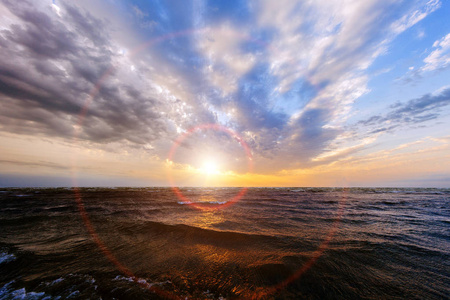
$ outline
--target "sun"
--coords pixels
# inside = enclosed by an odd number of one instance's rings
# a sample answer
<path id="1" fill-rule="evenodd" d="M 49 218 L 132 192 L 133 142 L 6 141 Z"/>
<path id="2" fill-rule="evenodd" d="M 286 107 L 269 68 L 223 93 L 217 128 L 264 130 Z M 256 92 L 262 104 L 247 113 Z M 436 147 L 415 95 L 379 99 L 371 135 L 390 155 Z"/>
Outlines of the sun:
<path id="1" fill-rule="evenodd" d="M 208 160 L 204 161 L 202 166 L 200 169 L 201 172 L 208 175 L 218 174 L 220 173 L 218 164 L 213 160 Z"/>

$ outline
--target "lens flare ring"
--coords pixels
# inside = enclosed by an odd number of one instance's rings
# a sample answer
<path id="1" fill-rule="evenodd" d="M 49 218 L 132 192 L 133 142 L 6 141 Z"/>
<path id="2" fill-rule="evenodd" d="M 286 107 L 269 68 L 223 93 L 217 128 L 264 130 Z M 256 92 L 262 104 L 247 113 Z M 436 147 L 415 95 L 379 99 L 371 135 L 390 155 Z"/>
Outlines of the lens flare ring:
<path id="1" fill-rule="evenodd" d="M 230 137 L 235 139 L 241 146 L 244 149 L 248 163 L 248 171 L 251 172 L 253 168 L 253 157 L 249 147 L 242 137 L 232 130 L 224 126 L 217 124 L 202 124 L 191 128 L 177 138 L 171 148 L 167 159 L 171 162 L 178 148 L 181 144 L 184 141 L 195 132 L 203 130 L 213 130 L 227 133 Z M 172 175 L 172 168 L 170 168 L 168 174 L 170 184 L 175 195 L 184 203 L 194 208 L 201 210 L 212 210 L 225 208 L 234 204 L 240 200 L 244 196 L 247 191 L 247 187 L 243 187 L 237 194 L 228 201 L 224 202 L 225 203 L 211 204 L 197 203 L 186 197 L 176 185 Z"/>
<path id="2" fill-rule="evenodd" d="M 141 278 L 137 276 L 114 255 L 100 237 L 96 231 L 85 208 L 77 180 L 77 170 L 74 157 L 72 157 L 72 177 L 74 189 L 74 196 L 84 224 L 90 236 L 99 249 L 111 263 L 115 265 L 118 270 L 130 278 L 137 284 L 166 299 L 185 299 L 185 297 L 178 296 L 172 292 L 166 291 L 155 285 L 150 284 Z M 342 218 L 348 190 L 344 188 L 344 195 L 339 202 L 339 207 L 337 215 L 330 230 L 327 233 L 326 237 L 312 255 L 299 270 L 285 280 L 276 285 L 267 287 L 260 293 L 254 292 L 249 294 L 247 298 L 254 299 L 259 299 L 271 296 L 280 291 L 295 280 L 299 279 L 306 271 L 310 269 L 327 248 L 337 231 Z M 216 124 L 204 124 L 192 128 L 176 140 L 169 153 L 171 159 L 182 141 L 195 131 L 203 129 L 212 129 L 225 132 L 238 141 L 246 152 L 249 164 L 249 170 L 252 170 L 253 165 L 253 161 L 250 149 L 242 138 L 230 129 L 226 127 Z M 75 143 L 79 135 L 88 111 L 88 109 L 103 84 L 114 71 L 115 67 L 111 66 L 101 76 L 91 90 L 80 111 L 76 124 L 73 138 Z M 135 48 L 131 53 L 132 56 L 156 44 L 170 39 L 203 32 L 202 30 L 187 30 L 173 33 L 150 40 Z M 247 188 L 243 187 L 236 196 L 226 203 L 221 205 L 209 206 L 209 209 L 222 208 L 230 206 L 240 200 L 247 193 Z M 194 204 L 191 206 L 204 211 L 205 207 L 194 203 L 182 194 L 178 188 L 172 189 L 178 197 L 184 202 Z M 247 39 L 266 48 L 271 48 L 266 43 L 247 37 Z M 172 179 L 171 186 L 175 186 Z"/>

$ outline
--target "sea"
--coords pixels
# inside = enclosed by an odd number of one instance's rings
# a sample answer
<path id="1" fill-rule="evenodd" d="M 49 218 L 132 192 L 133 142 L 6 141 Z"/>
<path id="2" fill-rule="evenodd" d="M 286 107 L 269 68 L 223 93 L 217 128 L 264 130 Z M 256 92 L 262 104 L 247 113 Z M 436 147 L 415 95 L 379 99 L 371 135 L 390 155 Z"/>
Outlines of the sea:
<path id="1" fill-rule="evenodd" d="M 178 188 L 145 188 L 0 188 L 0 299 L 450 299 L 450 189 L 414 188 Z"/>

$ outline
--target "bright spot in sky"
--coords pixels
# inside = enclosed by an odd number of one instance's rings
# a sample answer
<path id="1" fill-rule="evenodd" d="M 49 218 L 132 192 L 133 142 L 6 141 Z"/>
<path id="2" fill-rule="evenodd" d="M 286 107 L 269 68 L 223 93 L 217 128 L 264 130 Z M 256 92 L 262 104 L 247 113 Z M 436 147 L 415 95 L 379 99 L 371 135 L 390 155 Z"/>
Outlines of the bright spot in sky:
<path id="1" fill-rule="evenodd" d="M 54 12 L 60 17 L 61 17 L 61 14 L 60 7 L 58 6 L 54 3 L 51 5 Z"/>
<path id="2" fill-rule="evenodd" d="M 213 160 L 205 160 L 200 170 L 201 172 L 208 175 L 218 174 L 219 172 L 219 167 L 215 161 Z"/>

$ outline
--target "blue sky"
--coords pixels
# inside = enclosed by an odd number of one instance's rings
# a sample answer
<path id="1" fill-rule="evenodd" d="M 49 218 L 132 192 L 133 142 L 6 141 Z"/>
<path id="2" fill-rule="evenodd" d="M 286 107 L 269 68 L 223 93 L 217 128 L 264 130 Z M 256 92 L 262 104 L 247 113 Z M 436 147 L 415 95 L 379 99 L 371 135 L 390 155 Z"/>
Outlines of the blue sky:
<path id="1" fill-rule="evenodd" d="M 179 185 L 337 186 L 449 186 L 450 96 L 450 5 L 447 1 L 120 1 L 5 1 L 0 1 L 0 48 L 0 99 L 3 109 L 0 113 L 0 163 L 2 167 L 0 182 L 1 186 L 28 185 L 127 185 L 169 185 L 168 174 Z M 245 161 L 249 159 L 235 138 L 217 130 L 197 130 L 178 148 L 175 156 L 168 160 L 170 150 L 179 136 L 202 124 L 219 124 L 235 132 L 251 149 L 253 169 L 249 169 Z M 205 172 L 205 164 L 214 165 L 215 171 Z"/>

